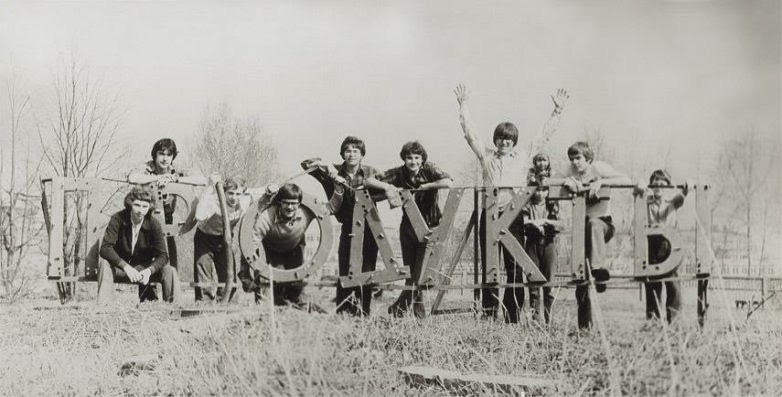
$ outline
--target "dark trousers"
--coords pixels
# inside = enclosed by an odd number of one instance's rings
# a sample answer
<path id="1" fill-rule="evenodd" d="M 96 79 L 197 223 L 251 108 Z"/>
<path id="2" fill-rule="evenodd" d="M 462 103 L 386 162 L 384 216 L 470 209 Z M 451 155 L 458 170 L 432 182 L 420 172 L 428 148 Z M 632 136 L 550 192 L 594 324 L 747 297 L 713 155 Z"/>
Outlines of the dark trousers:
<path id="1" fill-rule="evenodd" d="M 592 268 L 593 258 L 603 266 L 605 257 L 605 246 L 613 237 L 615 230 L 611 217 L 602 217 L 598 218 L 586 218 L 586 225 L 585 247 L 587 262 L 587 273 Z M 578 326 L 582 329 L 590 328 L 592 324 L 592 311 L 588 285 L 581 285 L 576 287 L 575 292 L 577 307 Z"/>
<path id="2" fill-rule="evenodd" d="M 172 236 L 166 237 L 166 241 L 169 260 L 168 264 L 175 269 L 179 268 L 178 267 L 178 262 L 176 242 L 175 238 Z M 173 224 L 173 217 L 175 209 L 176 201 L 176 196 L 170 196 L 170 202 L 164 204 L 164 217 L 166 224 Z"/>
<path id="3" fill-rule="evenodd" d="M 519 313 L 523 308 L 525 296 L 523 287 L 505 288 L 502 301 L 506 312 L 506 320 L 509 322 L 517 322 Z M 499 254 L 503 259 L 503 263 L 506 271 L 508 283 L 519 283 L 523 282 L 523 270 L 520 266 L 516 265 L 514 258 L 502 245 L 499 249 Z M 482 307 L 484 315 L 495 317 L 499 303 L 499 288 L 482 288 Z M 479 240 L 483 278 L 485 280 L 488 266 L 486 259 L 486 213 L 482 212 L 479 223 Z M 523 242 L 523 224 L 520 216 L 510 225 L 509 230 L 514 237 L 521 243 Z"/>
<path id="4" fill-rule="evenodd" d="M 176 241 L 174 237 L 167 237 L 166 240 L 168 252 L 169 260 L 169 265 L 176 269 L 178 264 L 178 260 L 177 251 Z"/>
<path id="5" fill-rule="evenodd" d="M 225 243 L 223 236 L 204 233 L 197 228 L 194 237 L 194 270 L 193 275 L 195 283 L 204 282 L 219 282 L 224 283 L 227 279 L 227 260 L 233 260 L 232 256 L 231 247 Z M 213 300 L 217 297 L 222 296 L 223 291 L 223 287 L 218 287 L 216 295 L 214 287 L 200 287 L 196 286 L 194 289 L 196 301 L 204 300 L 204 294 L 208 300 Z"/>
<path id="6" fill-rule="evenodd" d="M 138 284 L 138 294 L 140 302 L 150 301 L 154 301 L 158 300 L 154 287 L 150 283 L 160 283 L 162 286 L 164 302 L 173 302 L 178 292 L 178 278 L 176 269 L 171 266 L 166 264 L 157 272 L 150 276 L 149 284 L 146 285 Z M 104 303 L 110 299 L 113 295 L 113 285 L 115 281 L 130 282 L 125 272 L 121 269 L 111 266 L 106 260 L 100 260 L 98 267 L 98 303 Z M 133 267 L 139 271 L 145 270 L 146 266 L 138 265 Z"/>
<path id="7" fill-rule="evenodd" d="M 660 309 L 662 305 L 662 292 L 663 282 L 646 282 L 644 286 L 646 298 L 646 319 L 660 318 Z M 665 307 L 666 311 L 666 320 L 670 323 L 676 316 L 680 310 L 681 306 L 681 300 L 680 283 L 677 281 L 664 281 L 666 293 Z M 656 264 L 661 263 L 671 254 L 671 247 L 669 241 L 658 235 L 652 235 L 647 237 L 648 241 L 648 260 L 650 264 Z M 672 276 L 676 276 L 675 272 Z"/>
<path id="8" fill-rule="evenodd" d="M 543 239 L 538 239 L 534 240 L 528 237 L 525 243 L 525 250 L 528 255 L 541 272 L 548 282 L 552 281 L 553 272 L 556 267 L 557 255 L 557 242 L 555 238 L 547 242 Z M 551 287 L 544 287 L 540 288 L 529 288 L 530 304 L 534 318 L 538 318 L 540 311 L 540 306 L 541 302 L 540 295 L 542 289 L 543 297 L 542 302 L 544 319 L 546 323 L 550 323 L 551 314 L 551 309 L 554 299 L 551 291 Z"/>
<path id="9" fill-rule="evenodd" d="M 416 285 L 421 272 L 421 264 L 418 259 L 423 257 L 426 247 L 426 243 L 422 243 L 418 241 L 412 228 L 409 224 L 404 223 L 400 225 L 400 242 L 403 264 L 411 269 L 411 278 L 405 280 L 405 285 L 409 286 Z M 425 309 L 423 305 L 422 291 L 403 290 L 396 301 L 392 305 L 393 310 L 397 310 L 400 314 L 415 304 L 415 312 L 417 316 L 422 317 L 425 315 Z"/>
<path id="10" fill-rule="evenodd" d="M 273 267 L 288 269 L 292 269 L 302 266 L 303 262 L 305 247 L 305 240 L 303 237 L 301 243 L 289 251 L 281 252 L 274 251 L 271 247 L 264 243 L 264 247 L 267 263 Z M 304 286 L 304 281 L 284 282 L 286 283 L 276 282 L 272 283 L 272 289 L 275 305 L 280 306 L 292 304 L 297 305 L 301 305 L 301 297 Z M 256 293 L 256 302 L 259 301 L 260 296 Z"/>
<path id="11" fill-rule="evenodd" d="M 372 288 L 368 286 L 345 288 L 338 284 L 336 294 L 337 302 L 337 313 L 345 312 L 354 315 L 369 315 L 372 295 Z M 343 223 L 339 240 L 338 255 L 339 277 L 348 276 L 350 267 L 350 248 L 352 229 L 352 223 Z M 378 251 L 378 248 L 370 229 L 365 222 L 364 237 L 362 247 L 362 271 L 366 272 L 375 270 Z"/>

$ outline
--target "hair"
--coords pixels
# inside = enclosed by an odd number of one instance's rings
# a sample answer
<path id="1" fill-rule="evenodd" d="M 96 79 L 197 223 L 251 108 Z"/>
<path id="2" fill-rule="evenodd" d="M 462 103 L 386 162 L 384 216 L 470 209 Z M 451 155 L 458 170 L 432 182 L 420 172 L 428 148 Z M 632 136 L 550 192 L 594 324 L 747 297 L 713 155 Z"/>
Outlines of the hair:
<path id="1" fill-rule="evenodd" d="M 496 141 L 498 139 L 510 139 L 513 141 L 513 145 L 516 146 L 518 141 L 518 129 L 513 123 L 509 122 L 503 122 L 496 127 L 494 132 L 492 142 Z"/>
<path id="2" fill-rule="evenodd" d="M 173 140 L 169 138 L 163 138 L 154 143 L 151 152 L 151 156 L 154 161 L 156 157 L 158 151 L 170 151 L 175 159 L 178 154 L 177 146 Z"/>
<path id="3" fill-rule="evenodd" d="M 551 177 L 551 163 L 549 155 L 541 152 L 535 155 L 532 160 L 532 165 L 529 169 L 527 177 L 527 184 L 530 186 L 540 186 L 545 179 Z M 537 169 L 535 163 L 540 159 L 546 159 L 548 163 L 546 167 L 542 169 Z"/>
<path id="4" fill-rule="evenodd" d="M 362 156 L 366 156 L 366 147 L 364 141 L 357 137 L 353 136 L 347 136 L 341 144 L 340 149 L 340 155 L 344 160 L 344 153 L 348 146 L 354 146 L 360 150 Z"/>
<path id="5" fill-rule="evenodd" d="M 155 199 L 151 192 L 147 188 L 140 186 L 134 186 L 126 195 L 124 199 L 124 205 L 125 209 L 130 210 L 133 202 L 137 200 L 149 202 L 150 206 L 154 206 Z"/>
<path id="6" fill-rule="evenodd" d="M 665 181 L 666 181 L 667 185 L 672 185 L 671 176 L 666 170 L 662 169 L 658 169 L 658 170 L 653 171 L 651 175 L 649 180 L 649 184 L 651 185 L 654 179 L 661 179 Z"/>
<path id="7" fill-rule="evenodd" d="M 246 190 L 247 186 L 246 182 L 243 179 L 239 178 L 227 178 L 224 183 L 224 191 L 232 190 L 234 189 L 238 189 L 244 192 Z"/>
<path id="8" fill-rule="evenodd" d="M 426 162 L 428 158 L 427 152 L 426 151 L 422 144 L 417 141 L 411 141 L 404 144 L 400 152 L 400 157 L 403 161 L 409 154 L 419 154 L 422 158 L 423 162 Z"/>
<path id="9" fill-rule="evenodd" d="M 577 141 L 568 148 L 567 153 L 568 157 L 572 157 L 577 155 L 581 153 L 590 164 L 594 159 L 594 154 L 588 143 L 584 141 Z"/>
<path id="10" fill-rule="evenodd" d="M 280 187 L 275 197 L 275 202 L 280 203 L 281 201 L 286 199 L 291 200 L 291 199 L 296 200 L 301 203 L 303 195 L 301 188 L 297 185 L 293 183 L 287 183 Z"/>

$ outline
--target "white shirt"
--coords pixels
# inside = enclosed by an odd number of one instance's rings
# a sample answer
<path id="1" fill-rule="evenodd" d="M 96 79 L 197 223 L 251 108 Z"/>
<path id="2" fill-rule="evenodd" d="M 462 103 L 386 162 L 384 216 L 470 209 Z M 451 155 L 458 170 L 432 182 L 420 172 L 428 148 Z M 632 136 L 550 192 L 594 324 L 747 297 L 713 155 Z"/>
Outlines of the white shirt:
<path id="1" fill-rule="evenodd" d="M 137 242 L 139 234 L 141 228 L 143 223 L 143 218 L 142 221 L 137 224 L 133 223 L 131 219 L 132 231 L 132 236 L 131 255 L 132 255 L 135 249 L 135 246 Z"/>

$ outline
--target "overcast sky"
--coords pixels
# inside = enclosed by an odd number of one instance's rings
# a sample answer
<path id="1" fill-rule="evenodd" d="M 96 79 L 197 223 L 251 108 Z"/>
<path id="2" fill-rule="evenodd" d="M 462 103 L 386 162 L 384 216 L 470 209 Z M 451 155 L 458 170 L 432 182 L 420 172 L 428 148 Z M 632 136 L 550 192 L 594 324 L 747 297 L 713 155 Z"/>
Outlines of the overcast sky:
<path id="1" fill-rule="evenodd" d="M 128 111 L 120 133 L 138 161 L 146 159 L 151 144 L 160 137 L 174 137 L 187 157 L 203 108 L 225 101 L 241 116 L 257 116 L 279 146 L 284 174 L 297 173 L 299 160 L 314 155 L 337 161 L 339 143 L 348 133 L 365 138 L 368 148 L 366 162 L 382 169 L 400 164 L 398 150 L 405 141 L 418 139 L 426 146 L 432 159 L 454 172 L 470 155 L 457 121 L 453 87 L 462 81 L 472 89 L 471 109 L 479 131 L 488 143 L 495 124 L 508 119 L 520 127 L 522 143 L 539 130 L 551 110 L 549 95 L 562 86 L 572 93 L 552 149 L 555 155 L 563 157 L 568 144 L 582 137 L 585 129 L 600 129 L 622 157 L 653 166 L 654 159 L 670 151 L 668 164 L 674 173 L 696 179 L 711 170 L 718 141 L 753 127 L 780 147 L 780 6 L 778 1 L 616 1 L 488 2 L 478 8 L 473 1 L 374 2 L 354 1 L 208 2 L 105 2 L 3 3 L 0 8 L 0 76 L 6 77 L 12 69 L 23 76 L 36 98 L 46 97 L 56 65 L 74 54 L 110 87 L 120 92 Z"/>

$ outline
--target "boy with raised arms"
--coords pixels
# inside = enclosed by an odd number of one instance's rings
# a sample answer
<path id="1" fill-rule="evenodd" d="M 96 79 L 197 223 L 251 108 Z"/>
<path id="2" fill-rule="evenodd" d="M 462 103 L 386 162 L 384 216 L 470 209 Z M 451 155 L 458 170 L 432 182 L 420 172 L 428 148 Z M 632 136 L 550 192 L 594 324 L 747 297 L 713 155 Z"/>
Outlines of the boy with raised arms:
<path id="1" fill-rule="evenodd" d="M 537 153 L 546 145 L 557 128 L 565 103 L 569 97 L 566 91 L 561 89 L 552 98 L 555 107 L 537 138 L 528 141 L 528 151 L 518 151 L 519 131 L 513 123 L 503 122 L 497 125 L 492 136 L 493 147 L 486 146 L 477 133 L 467 108 L 468 92 L 464 85 L 460 85 L 454 90 L 459 107 L 459 121 L 467 142 L 479 161 L 482 170 L 483 184 L 485 188 L 501 187 L 498 196 L 499 213 L 503 212 L 512 199 L 513 191 L 512 186 L 525 186 L 527 168 L 530 161 L 531 153 Z M 505 288 L 503 301 L 507 312 L 518 313 L 524 305 L 524 288 Z M 482 295 L 482 305 L 485 317 L 495 318 L 499 302 L 498 288 L 484 288 Z M 481 213 L 479 229 L 481 257 L 485 259 L 485 241 L 486 213 Z M 516 264 L 509 252 L 503 248 L 501 250 L 506 270 L 509 274 L 522 274 L 515 271 Z M 520 217 L 510 225 L 509 230 L 517 240 L 523 241 L 522 223 Z M 482 266 L 484 274 L 488 265 L 484 259 Z M 508 317 L 509 322 L 514 317 Z"/>

